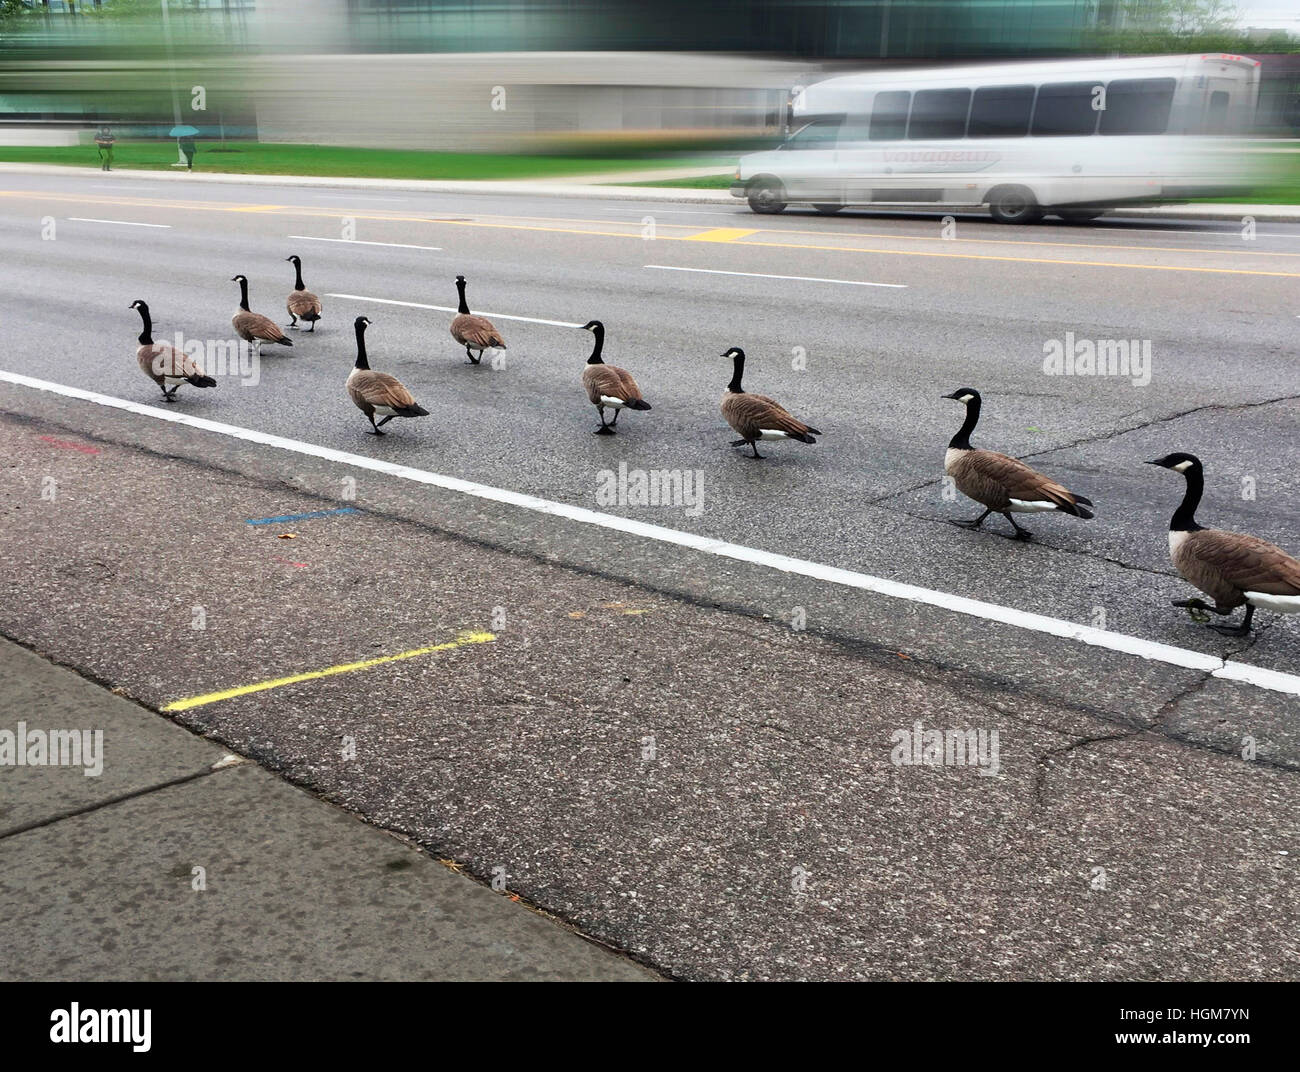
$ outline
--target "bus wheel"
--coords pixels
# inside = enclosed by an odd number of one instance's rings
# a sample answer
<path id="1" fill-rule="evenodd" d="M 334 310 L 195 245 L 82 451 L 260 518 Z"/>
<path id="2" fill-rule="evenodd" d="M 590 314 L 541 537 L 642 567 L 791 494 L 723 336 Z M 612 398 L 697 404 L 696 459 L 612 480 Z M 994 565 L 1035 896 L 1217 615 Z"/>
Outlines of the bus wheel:
<path id="1" fill-rule="evenodd" d="M 751 183 L 748 189 L 748 204 L 753 212 L 763 214 L 773 214 L 782 212 L 787 206 L 784 189 L 776 179 L 759 179 Z"/>
<path id="2" fill-rule="evenodd" d="M 1089 222 L 1098 218 L 1103 214 L 1103 210 L 1071 209 L 1058 209 L 1054 214 L 1067 223 L 1080 223 Z"/>
<path id="3" fill-rule="evenodd" d="M 1008 186 L 998 188 L 989 195 L 990 213 L 995 222 L 1011 224 L 1030 224 L 1038 222 L 1044 215 L 1043 209 L 1037 203 L 1031 191 L 1021 186 Z"/>
<path id="4" fill-rule="evenodd" d="M 842 204 L 819 203 L 812 206 L 819 213 L 825 215 L 832 215 L 841 211 L 845 206 Z"/>

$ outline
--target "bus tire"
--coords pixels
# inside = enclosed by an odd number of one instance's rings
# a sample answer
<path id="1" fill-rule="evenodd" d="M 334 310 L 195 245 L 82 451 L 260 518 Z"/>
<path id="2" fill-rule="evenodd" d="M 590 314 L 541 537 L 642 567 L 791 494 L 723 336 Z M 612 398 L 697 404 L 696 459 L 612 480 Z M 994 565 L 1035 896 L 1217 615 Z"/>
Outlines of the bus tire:
<path id="1" fill-rule="evenodd" d="M 818 214 L 828 215 L 832 215 L 837 213 L 847 206 L 842 204 L 816 203 L 812 206 Z"/>
<path id="2" fill-rule="evenodd" d="M 996 222 L 1008 224 L 1032 224 L 1042 219 L 1044 211 L 1030 190 L 1022 186 L 1005 186 L 994 189 L 988 196 L 990 215 Z"/>
<path id="3" fill-rule="evenodd" d="M 747 189 L 748 204 L 754 213 L 765 214 L 774 214 L 782 212 L 787 206 L 786 195 L 782 184 L 773 177 L 761 177 L 752 180 Z"/>

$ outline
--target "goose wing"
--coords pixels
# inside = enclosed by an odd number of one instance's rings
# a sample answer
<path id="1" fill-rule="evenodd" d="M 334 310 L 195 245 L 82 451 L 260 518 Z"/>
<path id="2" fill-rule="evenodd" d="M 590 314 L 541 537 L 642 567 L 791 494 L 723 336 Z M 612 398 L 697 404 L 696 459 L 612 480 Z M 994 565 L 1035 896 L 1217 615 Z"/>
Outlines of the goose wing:
<path id="1" fill-rule="evenodd" d="M 1091 505 L 1090 501 L 1071 492 L 1067 488 L 1017 459 L 993 451 L 972 451 L 965 460 L 966 475 L 973 487 L 984 491 L 987 498 L 962 488 L 971 497 L 988 505 L 988 499 L 1013 499 L 1025 502 L 1051 502 L 1072 513 L 1079 504 Z"/>
<path id="2" fill-rule="evenodd" d="M 374 407 L 385 407 L 396 411 L 406 409 L 416 405 L 414 397 L 393 375 L 371 370 L 359 370 L 349 377 L 347 387 L 355 402 L 363 401 Z"/>
<path id="3" fill-rule="evenodd" d="M 141 345 L 137 351 L 138 364 L 145 373 L 155 380 L 161 377 L 183 378 L 204 377 L 203 371 L 189 355 L 165 343 L 155 343 L 147 345 Z"/>
<path id="4" fill-rule="evenodd" d="M 292 291 L 287 301 L 287 309 L 293 315 L 299 317 L 306 317 L 314 314 L 318 316 L 322 310 L 322 304 L 318 296 L 308 290 Z"/>
<path id="5" fill-rule="evenodd" d="M 722 411 L 731 426 L 742 435 L 751 436 L 763 429 L 781 431 L 793 436 L 816 435 L 821 433 L 794 417 L 781 405 L 769 397 L 750 393 L 729 393 L 723 398 Z"/>
<path id="6" fill-rule="evenodd" d="M 266 316 L 250 312 L 241 311 L 232 318 L 232 323 L 237 333 L 246 339 L 259 339 L 273 342 L 288 341 L 278 325 Z"/>
<path id="7" fill-rule="evenodd" d="M 614 397 L 626 402 L 642 400 L 643 396 L 633 377 L 625 370 L 618 367 L 605 364 L 584 366 L 583 381 L 592 404 L 599 404 L 601 397 Z"/>
<path id="8" fill-rule="evenodd" d="M 1300 596 L 1300 562 L 1277 546 L 1252 535 L 1207 529 L 1193 532 L 1182 544 L 1175 557 L 1175 564 L 1197 587 L 1202 587 L 1196 579 L 1203 573 L 1215 575 L 1224 582 L 1241 591 L 1257 591 L 1275 595 Z"/>
<path id="9" fill-rule="evenodd" d="M 475 348 L 492 348 L 505 349 L 505 343 L 491 321 L 484 317 L 471 314 L 460 314 L 452 322 L 450 330 L 453 337 L 461 344 L 468 344 Z"/>

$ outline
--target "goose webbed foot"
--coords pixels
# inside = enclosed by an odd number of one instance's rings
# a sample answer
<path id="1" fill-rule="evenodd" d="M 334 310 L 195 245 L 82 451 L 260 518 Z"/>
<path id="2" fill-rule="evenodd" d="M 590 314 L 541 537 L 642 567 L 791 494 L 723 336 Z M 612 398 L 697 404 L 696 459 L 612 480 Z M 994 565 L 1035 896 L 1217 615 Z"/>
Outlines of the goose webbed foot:
<path id="1" fill-rule="evenodd" d="M 761 459 L 766 458 L 758 452 L 757 448 L 756 441 L 750 444 L 753 450 L 751 457 L 751 459 Z"/>
<path id="2" fill-rule="evenodd" d="M 314 327 L 316 321 L 312 321 L 308 330 L 310 333 L 314 333 Z"/>
<path id="3" fill-rule="evenodd" d="M 614 435 L 617 433 L 612 426 L 607 424 L 601 424 L 603 425 L 592 433 L 595 435 Z"/>
<path id="4" fill-rule="evenodd" d="M 1030 531 L 1019 526 L 1009 512 L 1004 512 L 1003 515 L 1012 526 L 1015 531 L 1015 539 L 1021 541 L 1028 541 L 1033 539 L 1033 535 Z"/>
<path id="5" fill-rule="evenodd" d="M 1216 607 L 1212 607 L 1198 597 L 1171 601 L 1172 606 L 1188 610 L 1193 621 L 1203 624 L 1210 621 L 1209 612 L 1223 615 L 1229 613 L 1225 611 L 1219 611 Z"/>
<path id="6" fill-rule="evenodd" d="M 742 438 L 732 441 L 730 445 L 735 446 L 739 446 L 748 445 L 748 441 Z"/>
<path id="7" fill-rule="evenodd" d="M 992 511 L 991 509 L 986 509 L 980 516 L 972 520 L 956 519 L 949 519 L 951 524 L 960 527 L 972 530 L 979 528 Z"/>
<path id="8" fill-rule="evenodd" d="M 1221 634 L 1227 636 L 1249 636 L 1254 611 L 1255 607 L 1248 605 L 1245 614 L 1241 623 L 1235 626 L 1226 624 L 1211 623 L 1210 627 Z"/>

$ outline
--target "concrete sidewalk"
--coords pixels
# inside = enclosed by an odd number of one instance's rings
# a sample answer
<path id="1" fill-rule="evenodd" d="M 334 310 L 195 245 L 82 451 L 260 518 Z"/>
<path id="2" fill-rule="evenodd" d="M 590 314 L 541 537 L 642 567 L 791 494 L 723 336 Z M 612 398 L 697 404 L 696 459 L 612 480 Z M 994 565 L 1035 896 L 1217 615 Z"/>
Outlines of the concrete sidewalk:
<path id="1" fill-rule="evenodd" d="M 0 766 L 0 980 L 653 980 L 654 974 L 452 870 L 406 844 L 155 714 L 7 640 L 0 639 L 0 734 L 64 729 L 101 730 L 108 757 L 99 776 L 87 776 L 83 766 Z"/>
<path id="2" fill-rule="evenodd" d="M 715 170 L 691 168 L 609 174 L 603 177 L 594 175 L 507 181 L 406 180 L 308 176 L 218 174 L 118 169 L 101 175 L 104 181 L 113 181 L 113 176 L 166 182 L 367 189 L 431 193 L 453 193 L 491 195 L 543 195 L 578 198 L 744 206 L 744 202 L 724 190 L 617 185 L 627 181 L 685 178 L 720 173 Z M 1115 209 L 1114 216 L 1240 221 L 1245 217 L 1274 222 L 1300 221 L 1300 205 L 1193 203 Z M 89 168 L 0 162 L 0 174 L 82 174 Z M 880 212 L 906 211 L 881 208 Z"/>

